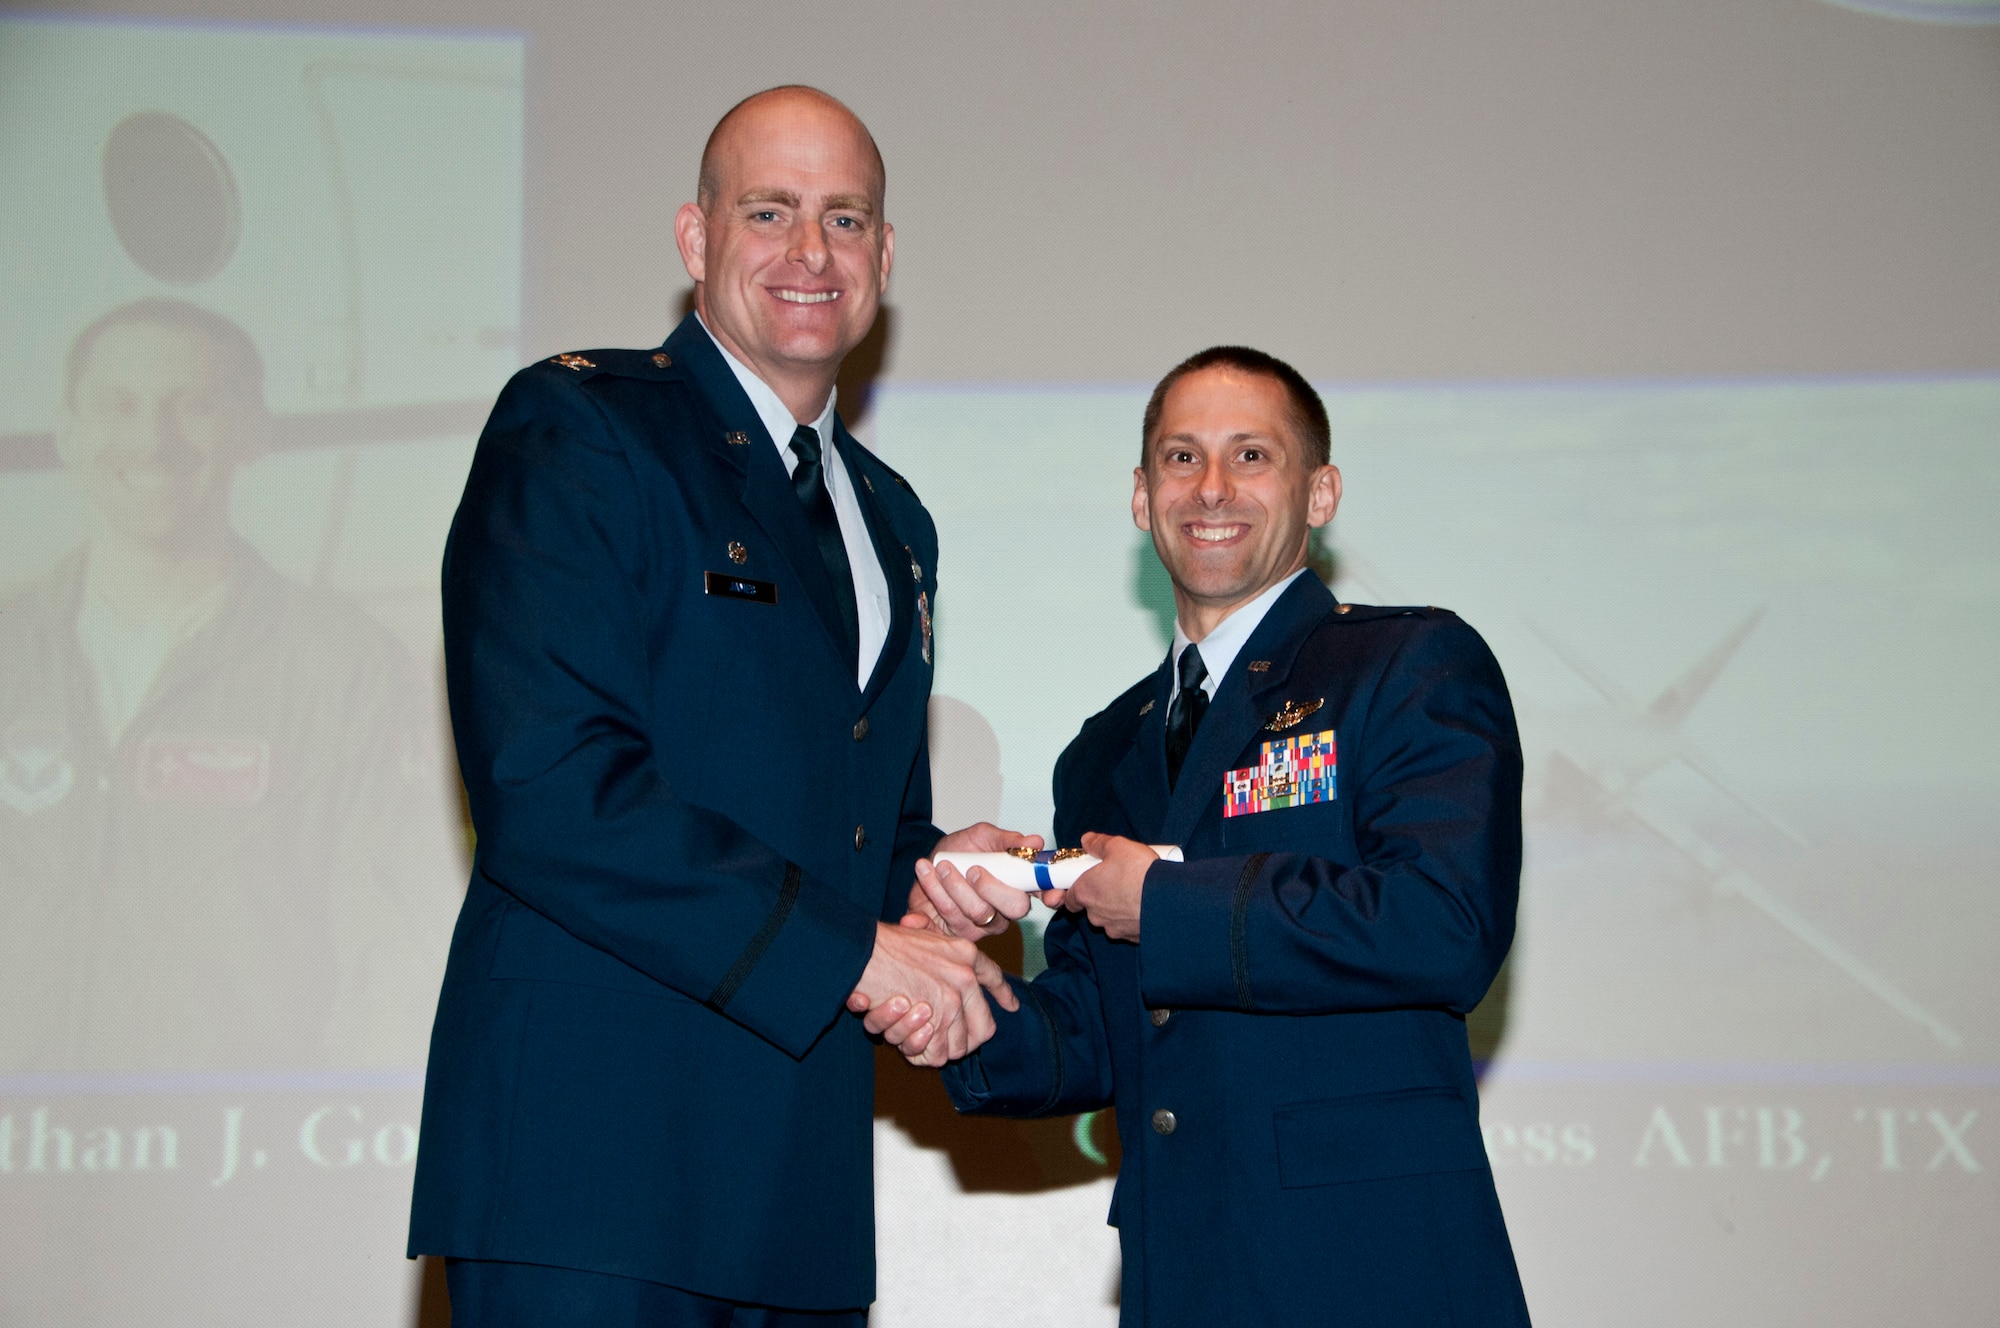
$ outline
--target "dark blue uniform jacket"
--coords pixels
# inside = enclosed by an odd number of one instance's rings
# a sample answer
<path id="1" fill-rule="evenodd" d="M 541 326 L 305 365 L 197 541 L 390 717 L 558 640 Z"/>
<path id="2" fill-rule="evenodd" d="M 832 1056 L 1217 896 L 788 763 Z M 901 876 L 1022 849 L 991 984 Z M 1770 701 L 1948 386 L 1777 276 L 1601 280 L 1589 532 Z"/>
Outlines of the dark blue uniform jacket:
<path id="1" fill-rule="evenodd" d="M 1145 878 L 1139 943 L 1114 942 L 1075 914 L 1059 914 L 1044 936 L 1048 965 L 988 1045 L 945 1073 L 959 1109 L 1020 1117 L 1116 1108 L 1123 1158 L 1110 1220 L 1121 1229 L 1123 1325 L 1206 1328 L 1234 1325 L 1502 1325 L 1526 1323 L 1526 1310 L 1477 1124 L 1477 1093 L 1463 1018 L 1488 989 L 1512 941 L 1520 864 L 1521 757 L 1510 703 L 1497 665 L 1476 633 L 1447 611 L 1340 605 L 1310 573 L 1282 594 L 1223 677 L 1171 795 L 1165 779 L 1164 730 L 1171 676 L 1165 666 L 1088 720 L 1055 771 L 1056 835 L 1066 845 L 1092 829 L 1185 848 L 1186 864 L 1155 864 Z M 1224 817 L 1225 773 L 1258 765 L 1264 741 L 1335 732 L 1335 795 L 1328 801 Z"/>
<path id="2" fill-rule="evenodd" d="M 443 602 L 450 712 L 478 845 L 433 1031 L 409 1249 L 414 1253 L 532 1262 L 644 1278 L 713 1296 L 793 1308 L 856 1308 L 874 1299 L 871 1045 L 842 1004 L 867 964 L 877 922 L 901 915 L 916 858 L 934 845 L 924 719 L 932 672 L 923 609 L 935 594 L 935 528 L 912 491 L 843 431 L 838 435 L 890 585 L 893 619 L 880 661 L 864 690 L 842 652 L 828 577 L 777 450 L 720 355 L 691 314 L 659 351 L 591 351 L 530 366 L 506 387 L 481 438 L 443 562 Z"/>

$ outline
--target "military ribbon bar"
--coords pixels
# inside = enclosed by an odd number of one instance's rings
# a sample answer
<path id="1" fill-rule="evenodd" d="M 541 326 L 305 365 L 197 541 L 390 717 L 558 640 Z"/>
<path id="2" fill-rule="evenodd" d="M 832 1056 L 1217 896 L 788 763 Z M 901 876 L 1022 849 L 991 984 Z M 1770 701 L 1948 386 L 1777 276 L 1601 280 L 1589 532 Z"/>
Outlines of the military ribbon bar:
<path id="1" fill-rule="evenodd" d="M 1231 817 L 1336 800 L 1336 732 L 1330 730 L 1262 743 L 1258 765 L 1229 771 L 1225 777 L 1223 815 Z"/>

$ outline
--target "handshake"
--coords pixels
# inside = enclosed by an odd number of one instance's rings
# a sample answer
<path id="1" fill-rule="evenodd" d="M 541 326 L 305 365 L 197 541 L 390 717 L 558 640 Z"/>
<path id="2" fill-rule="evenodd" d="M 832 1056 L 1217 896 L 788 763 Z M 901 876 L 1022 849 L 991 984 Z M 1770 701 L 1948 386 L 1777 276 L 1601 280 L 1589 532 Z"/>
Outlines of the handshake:
<path id="1" fill-rule="evenodd" d="M 999 934 L 1028 913 L 1033 894 L 1006 884 L 976 866 L 962 874 L 953 864 L 919 860 L 906 914 L 897 925 L 878 924 L 875 950 L 846 1006 L 862 1016 L 865 1028 L 895 1046 L 911 1063 L 935 1068 L 967 1055 L 994 1035 L 995 1024 L 987 996 L 1012 1013 L 1020 1002 L 999 966 L 976 947 L 976 940 Z M 1131 840 L 1101 835 L 1084 835 L 1083 848 L 1102 860 L 1067 889 L 1048 889 L 1039 896 L 1052 907 L 1082 912 L 1114 939 L 1138 941 L 1141 891 L 1146 870 L 1156 858 L 1155 850 Z M 1043 840 L 982 822 L 941 838 L 932 853 L 997 853 L 1019 848 L 1040 850 Z"/>

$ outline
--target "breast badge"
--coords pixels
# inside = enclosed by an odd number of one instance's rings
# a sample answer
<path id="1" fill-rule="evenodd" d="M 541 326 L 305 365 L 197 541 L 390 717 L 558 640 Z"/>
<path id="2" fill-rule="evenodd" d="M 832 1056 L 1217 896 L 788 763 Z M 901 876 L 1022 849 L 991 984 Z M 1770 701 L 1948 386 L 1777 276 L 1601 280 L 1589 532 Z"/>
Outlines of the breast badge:
<path id="1" fill-rule="evenodd" d="M 1226 818 L 1336 800 L 1336 732 L 1329 730 L 1310 735 L 1302 734 L 1261 744 L 1259 764 L 1231 771 L 1225 776 L 1223 814 Z"/>
<path id="2" fill-rule="evenodd" d="M 1307 703 L 1288 701 L 1276 712 L 1268 718 L 1264 727 L 1269 731 L 1280 732 L 1298 725 L 1324 707 L 1324 698 Z"/>

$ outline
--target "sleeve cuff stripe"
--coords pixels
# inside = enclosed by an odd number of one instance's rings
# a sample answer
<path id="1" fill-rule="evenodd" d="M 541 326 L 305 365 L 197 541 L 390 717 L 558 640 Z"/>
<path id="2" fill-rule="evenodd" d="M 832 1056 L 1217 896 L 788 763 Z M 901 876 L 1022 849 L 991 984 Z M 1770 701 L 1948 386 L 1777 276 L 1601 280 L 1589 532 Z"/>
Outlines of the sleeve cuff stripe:
<path id="1" fill-rule="evenodd" d="M 1037 1116 L 1046 1115 L 1062 1097 L 1064 1074 L 1062 1038 L 1053 1016 L 1031 982 L 1022 986 L 1041 1019 L 1050 1040 L 1053 1062 L 1053 1087 L 1048 1097 L 1033 1114 Z"/>
<path id="2" fill-rule="evenodd" d="M 779 934 L 795 905 L 801 889 L 802 871 L 797 864 L 787 863 L 779 897 L 759 930 L 705 1003 L 716 1012 L 723 1012 Z"/>
<path id="3" fill-rule="evenodd" d="M 1248 907 L 1253 883 L 1269 857 L 1270 853 L 1256 853 L 1246 859 L 1233 892 L 1230 938 L 1232 967 L 1237 1003 L 1243 1011 L 1253 1010 L 1247 951 Z"/>

